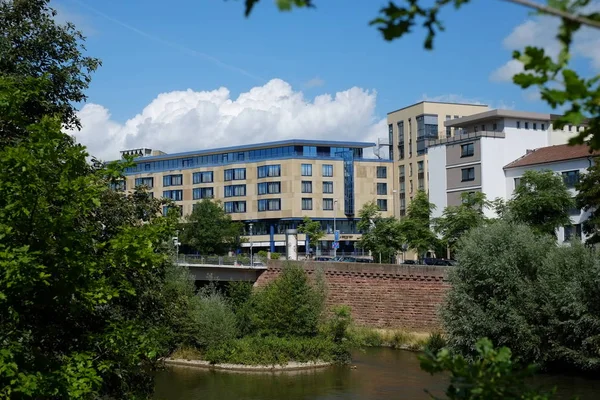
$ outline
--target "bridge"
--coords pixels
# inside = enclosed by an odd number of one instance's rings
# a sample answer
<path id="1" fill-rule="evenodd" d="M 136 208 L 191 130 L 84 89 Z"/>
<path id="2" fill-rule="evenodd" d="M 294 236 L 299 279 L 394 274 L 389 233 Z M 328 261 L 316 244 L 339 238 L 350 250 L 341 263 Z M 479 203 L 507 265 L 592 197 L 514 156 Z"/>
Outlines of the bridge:
<path id="1" fill-rule="evenodd" d="M 255 282 L 262 273 L 267 270 L 267 265 L 256 256 L 251 263 L 249 258 L 223 257 L 211 256 L 183 255 L 179 255 L 177 262 L 178 265 L 187 267 L 196 281 L 246 281 Z"/>

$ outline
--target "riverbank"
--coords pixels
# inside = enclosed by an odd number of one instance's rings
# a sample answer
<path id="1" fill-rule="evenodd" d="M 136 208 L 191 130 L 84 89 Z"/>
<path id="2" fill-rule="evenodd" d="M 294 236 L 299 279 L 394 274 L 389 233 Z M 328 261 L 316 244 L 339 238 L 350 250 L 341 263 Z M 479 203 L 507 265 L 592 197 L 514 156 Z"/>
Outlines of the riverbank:
<path id="1" fill-rule="evenodd" d="M 304 362 L 290 362 L 280 365 L 255 365 L 233 364 L 212 364 L 208 361 L 179 359 L 168 358 L 163 360 L 166 365 L 184 367 L 206 369 L 231 371 L 244 372 L 263 372 L 296 371 L 324 368 L 333 365 L 333 363 L 324 361 Z"/>
<path id="2" fill-rule="evenodd" d="M 428 332 L 413 332 L 402 329 L 393 329 L 373 328 L 361 326 L 354 326 L 349 329 L 348 335 L 355 344 L 359 347 L 383 347 L 413 351 L 423 351 L 433 336 L 436 336 L 436 333 Z"/>

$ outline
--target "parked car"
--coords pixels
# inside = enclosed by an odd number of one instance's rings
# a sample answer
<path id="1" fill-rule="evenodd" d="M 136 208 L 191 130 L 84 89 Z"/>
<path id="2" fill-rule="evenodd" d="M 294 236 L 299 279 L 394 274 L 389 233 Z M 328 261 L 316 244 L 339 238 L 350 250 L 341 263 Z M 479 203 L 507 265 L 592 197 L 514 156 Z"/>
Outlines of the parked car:
<path id="1" fill-rule="evenodd" d="M 316 257 L 315 256 L 314 261 L 318 261 L 329 262 L 334 260 L 330 257 L 325 257 L 319 256 L 321 257 Z"/>
<path id="2" fill-rule="evenodd" d="M 365 258 L 358 258 L 357 257 L 356 262 L 361 263 L 372 263 L 375 262 L 371 259 Z"/>
<path id="3" fill-rule="evenodd" d="M 349 256 L 345 256 L 340 259 L 341 262 L 357 262 L 357 258 L 355 257 Z"/>
<path id="4" fill-rule="evenodd" d="M 401 264 L 410 265 L 415 265 L 418 263 L 414 260 L 403 260 L 405 261 Z"/>

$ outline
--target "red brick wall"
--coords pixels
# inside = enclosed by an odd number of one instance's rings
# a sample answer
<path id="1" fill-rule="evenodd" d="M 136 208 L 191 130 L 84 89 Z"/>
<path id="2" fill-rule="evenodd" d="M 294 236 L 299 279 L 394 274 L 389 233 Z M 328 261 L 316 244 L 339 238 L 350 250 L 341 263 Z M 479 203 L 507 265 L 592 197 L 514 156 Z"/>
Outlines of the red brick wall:
<path id="1" fill-rule="evenodd" d="M 309 275 L 313 275 L 315 267 L 322 268 L 327 282 L 328 292 L 328 305 L 347 305 L 351 307 L 354 320 L 361 325 L 380 328 L 401 328 L 417 331 L 430 331 L 440 327 L 437 312 L 449 285 L 447 281 L 447 267 L 383 265 L 373 264 L 310 262 L 297 262 L 303 266 Z M 262 286 L 276 278 L 281 271 L 283 262 L 271 260 L 267 270 L 258 279 L 256 286 Z"/>

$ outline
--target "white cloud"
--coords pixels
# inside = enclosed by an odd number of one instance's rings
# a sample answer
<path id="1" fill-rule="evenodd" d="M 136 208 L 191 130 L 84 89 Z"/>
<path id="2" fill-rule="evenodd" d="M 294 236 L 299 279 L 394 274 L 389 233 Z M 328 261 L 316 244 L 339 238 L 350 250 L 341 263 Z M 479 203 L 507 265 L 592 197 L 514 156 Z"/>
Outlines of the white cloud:
<path id="1" fill-rule="evenodd" d="M 376 141 L 377 137 L 387 137 L 386 122 L 375 116 L 376 92 L 354 87 L 334 95 L 326 94 L 320 95 L 311 100 L 305 98 L 302 92 L 294 91 L 288 83 L 279 79 L 273 79 L 264 85 L 255 87 L 232 100 L 228 89 L 223 87 L 210 91 L 177 91 L 160 94 L 137 115 L 121 124 L 111 119 L 110 111 L 101 105 L 87 103 L 78 114 L 82 123 L 82 131 L 72 132 L 79 142 L 87 146 L 90 154 L 104 160 L 117 159 L 120 151 L 127 148 L 147 147 L 168 152 L 177 152 L 296 138 L 365 141 Z"/>
<path id="2" fill-rule="evenodd" d="M 560 22 L 559 18 L 548 16 L 536 16 L 515 27 L 511 33 L 503 40 L 503 47 L 509 50 L 522 50 L 527 46 L 534 46 L 543 48 L 550 57 L 556 57 L 560 50 L 560 45 L 556 37 Z M 583 27 L 574 35 L 572 47 L 572 57 L 587 60 L 593 68 L 600 69 L 600 32 L 595 28 Z M 491 73 L 490 80 L 498 82 L 510 82 L 515 74 L 523 70 L 522 62 L 511 60 Z M 586 8 L 586 12 L 600 11 L 600 1 L 595 0 Z"/>
<path id="3" fill-rule="evenodd" d="M 304 83 L 304 87 L 307 88 L 311 88 L 320 87 L 324 85 L 325 83 L 326 82 L 322 79 L 318 77 L 315 77 L 311 79 Z"/>

